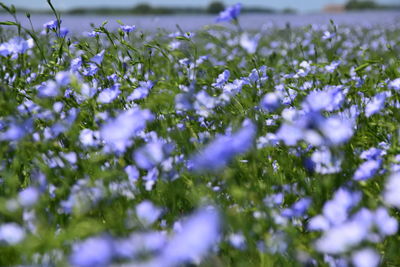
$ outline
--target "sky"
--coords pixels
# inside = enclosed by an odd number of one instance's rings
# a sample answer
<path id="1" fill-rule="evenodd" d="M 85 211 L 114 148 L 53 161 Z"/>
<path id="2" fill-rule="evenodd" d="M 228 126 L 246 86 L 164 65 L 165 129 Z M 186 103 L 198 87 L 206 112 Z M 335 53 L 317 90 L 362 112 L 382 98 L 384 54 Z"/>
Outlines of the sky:
<path id="1" fill-rule="evenodd" d="M 88 8 L 97 7 L 117 7 L 119 8 L 132 7 L 140 3 L 147 3 L 156 6 L 192 6 L 203 7 L 208 5 L 212 0 L 133 0 L 52 0 L 52 2 L 57 9 L 64 10 L 79 7 L 84 7 Z M 342 4 L 348 1 L 346 0 L 244 0 L 240 2 L 246 6 L 259 6 L 268 7 L 276 9 L 293 8 L 302 12 L 309 12 L 318 11 L 328 4 Z M 37 9 L 46 9 L 48 6 L 46 0 L 3 0 L 2 2 L 8 5 L 13 4 L 18 7 Z M 383 4 L 398 4 L 400 0 L 377 0 L 376 3 Z M 227 0 L 223 1 L 226 5 L 237 3 L 239 0 Z"/>

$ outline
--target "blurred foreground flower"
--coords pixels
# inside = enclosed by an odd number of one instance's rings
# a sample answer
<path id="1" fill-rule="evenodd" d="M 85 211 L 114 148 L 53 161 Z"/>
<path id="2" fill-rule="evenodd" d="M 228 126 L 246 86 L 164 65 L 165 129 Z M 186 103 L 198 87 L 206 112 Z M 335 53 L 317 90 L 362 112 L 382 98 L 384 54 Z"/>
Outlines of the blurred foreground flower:
<path id="1" fill-rule="evenodd" d="M 226 135 L 217 137 L 214 141 L 209 144 L 200 152 L 192 158 L 193 168 L 196 171 L 217 171 L 223 168 L 236 156 L 244 153 L 249 150 L 252 144 L 255 137 L 256 131 L 256 126 L 250 120 L 246 119 L 243 123 L 243 127 L 239 131 L 232 135 Z"/>
<path id="2" fill-rule="evenodd" d="M 217 17 L 217 22 L 228 22 L 232 20 L 237 20 L 240 14 L 242 6 L 241 2 L 227 8 L 219 14 L 218 19 Z"/>

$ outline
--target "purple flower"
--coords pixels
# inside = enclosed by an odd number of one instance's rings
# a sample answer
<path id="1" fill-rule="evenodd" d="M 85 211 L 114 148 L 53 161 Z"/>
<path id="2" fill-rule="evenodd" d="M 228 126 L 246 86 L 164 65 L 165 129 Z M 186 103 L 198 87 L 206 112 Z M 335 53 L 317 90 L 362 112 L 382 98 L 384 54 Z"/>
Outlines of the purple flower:
<path id="1" fill-rule="evenodd" d="M 352 137 L 354 132 L 353 127 L 353 123 L 351 120 L 343 119 L 338 116 L 333 116 L 325 120 L 321 120 L 319 127 L 322 132 L 327 139 L 330 144 L 335 145 L 339 145 L 344 143 L 348 141 Z"/>
<path id="2" fill-rule="evenodd" d="M 367 150 L 362 152 L 360 156 L 360 158 L 365 160 L 378 159 L 382 156 L 386 154 L 386 151 L 384 150 L 372 147 L 373 148 L 371 148 Z"/>
<path id="3" fill-rule="evenodd" d="M 390 216 L 386 208 L 380 207 L 375 211 L 374 221 L 375 219 L 375 224 L 377 227 L 380 233 L 384 236 L 388 236 L 396 234 L 398 230 L 398 222 L 395 218 Z"/>
<path id="4" fill-rule="evenodd" d="M 310 160 L 313 165 L 313 170 L 317 173 L 324 174 L 328 174 L 337 173 L 341 171 L 342 157 L 339 155 L 332 155 L 331 151 L 326 147 L 321 147 L 321 148 L 314 151 L 312 155 Z"/>
<path id="5" fill-rule="evenodd" d="M 97 64 L 98 65 L 100 65 L 102 62 L 104 57 L 105 51 L 106 50 L 102 50 L 102 51 L 91 58 L 91 61 Z"/>
<path id="6" fill-rule="evenodd" d="M 302 103 L 303 107 L 308 109 L 311 111 L 317 111 L 326 110 L 328 107 L 333 101 L 333 96 L 330 92 L 326 91 L 312 91 L 307 95 L 306 100 Z"/>
<path id="7" fill-rule="evenodd" d="M 249 120 L 245 120 L 241 129 L 237 132 L 232 135 L 226 135 L 217 137 L 216 139 L 209 144 L 192 159 L 193 169 L 197 171 L 217 171 L 223 168 L 237 155 L 245 153 L 252 145 L 256 132 L 256 126 Z"/>
<path id="8" fill-rule="evenodd" d="M 229 80 L 230 75 L 230 71 L 229 70 L 225 70 L 220 74 L 219 75 L 215 83 L 212 84 L 212 86 L 220 88 L 221 87 Z"/>
<path id="9" fill-rule="evenodd" d="M 325 231 L 329 229 L 330 228 L 330 224 L 328 220 L 323 216 L 321 215 L 317 215 L 309 220 L 308 225 L 308 229 L 311 231 L 318 231 L 322 230 Z"/>
<path id="10" fill-rule="evenodd" d="M 93 131 L 89 129 L 83 129 L 80 133 L 79 138 L 82 144 L 86 146 L 93 146 L 98 144 L 99 142 L 100 136 L 98 131 Z"/>
<path id="11" fill-rule="evenodd" d="M 59 25 L 57 20 L 52 20 L 48 22 L 44 24 L 43 23 L 43 27 L 48 30 L 51 29 L 51 30 L 55 30 Z"/>
<path id="12" fill-rule="evenodd" d="M 397 79 L 390 81 L 388 85 L 389 88 L 395 90 L 400 90 L 400 78 L 397 78 Z"/>
<path id="13" fill-rule="evenodd" d="M 135 167 L 136 166 L 130 165 L 124 168 L 125 171 L 128 176 L 129 180 L 133 183 L 137 181 L 140 175 L 139 170 Z"/>
<path id="14" fill-rule="evenodd" d="M 355 267 L 375 267 L 379 266 L 380 261 L 380 257 L 378 253 L 374 250 L 369 248 L 364 249 L 353 252 L 352 257 L 352 262 L 354 266 Z"/>
<path id="15" fill-rule="evenodd" d="M 69 84 L 71 80 L 71 73 L 66 71 L 61 71 L 56 74 L 55 79 L 58 85 L 61 86 L 65 86 Z"/>
<path id="16" fill-rule="evenodd" d="M 11 55 L 11 58 L 14 59 L 18 58 L 18 55 L 21 54 L 25 53 L 28 49 L 32 48 L 34 45 L 33 39 L 31 39 L 25 40 L 20 37 L 15 37 L 11 39 L 8 42 L 0 44 L 0 55 L 4 56 L 8 56 Z"/>
<path id="17" fill-rule="evenodd" d="M 49 80 L 51 81 L 44 82 L 40 85 L 37 88 L 39 97 L 54 97 L 58 95 L 59 93 L 59 88 L 55 81 Z"/>
<path id="18" fill-rule="evenodd" d="M 160 216 L 162 212 L 162 211 L 159 207 L 154 206 L 152 202 L 145 200 L 136 206 L 136 212 L 137 216 L 141 222 L 142 223 L 146 226 L 153 224 Z"/>
<path id="19" fill-rule="evenodd" d="M 204 117 L 208 117 L 215 106 L 216 104 L 216 99 L 208 94 L 205 90 L 198 92 L 195 96 L 196 100 L 194 104 L 194 108 L 195 108 L 197 114 Z"/>
<path id="20" fill-rule="evenodd" d="M 386 98 L 386 92 L 384 92 L 377 94 L 366 106 L 365 111 L 366 117 L 369 117 L 377 113 L 384 107 Z"/>
<path id="21" fill-rule="evenodd" d="M 121 25 L 120 28 L 121 30 L 127 33 L 129 33 L 135 30 L 136 28 L 136 26 L 134 25 L 131 26 L 127 25 Z"/>
<path id="22" fill-rule="evenodd" d="M 66 37 L 69 32 L 69 30 L 67 28 L 64 27 L 60 28 L 60 30 L 59 37 L 63 38 Z"/>
<path id="23" fill-rule="evenodd" d="M 269 112 L 272 112 L 278 108 L 281 104 L 280 98 L 278 94 L 276 93 L 267 93 L 263 98 L 260 105 L 263 109 Z"/>
<path id="24" fill-rule="evenodd" d="M 361 200 L 361 194 L 357 192 L 352 192 L 340 187 L 335 193 L 332 200 L 327 201 L 324 205 L 323 210 L 323 214 L 326 219 L 333 225 L 338 225 L 344 222 L 348 219 L 348 211 L 354 206 Z"/>
<path id="25" fill-rule="evenodd" d="M 400 208 L 400 173 L 393 173 L 388 179 L 385 185 L 385 188 L 383 196 L 385 202 L 388 204 L 397 208 Z"/>
<path id="26" fill-rule="evenodd" d="M 105 237 L 92 237 L 80 243 L 74 245 L 72 254 L 70 258 L 72 265 L 79 267 L 104 266 L 108 266 L 112 259 L 113 255 L 113 249 L 111 240 Z"/>
<path id="27" fill-rule="evenodd" d="M 0 140 L 13 141 L 17 141 L 24 137 L 26 134 L 32 131 L 33 121 L 29 119 L 23 122 L 18 122 L 14 121 L 10 123 L 7 130 L 4 132 L 0 132 Z"/>
<path id="28" fill-rule="evenodd" d="M 82 60 L 79 56 L 78 58 L 76 58 L 72 60 L 71 61 L 71 65 L 70 67 L 72 71 L 78 71 L 79 69 L 82 65 Z"/>
<path id="29" fill-rule="evenodd" d="M 232 20 L 237 20 L 240 14 L 242 6 L 241 2 L 227 8 L 223 11 L 221 12 L 216 20 L 218 22 L 228 22 Z"/>
<path id="30" fill-rule="evenodd" d="M 326 253 L 333 254 L 337 254 L 345 252 L 350 248 L 357 245 L 365 239 L 368 235 L 369 227 L 365 227 L 365 222 L 358 220 L 351 220 L 330 229 L 325 232 L 321 238 L 317 240 L 316 245 L 316 249 L 321 252 Z"/>
<path id="31" fill-rule="evenodd" d="M 151 169 L 157 165 L 157 164 L 161 163 L 164 158 L 164 152 L 163 145 L 160 141 L 156 142 L 158 141 L 149 143 L 135 151 L 134 154 L 135 161 L 138 166 L 143 169 Z"/>
<path id="32" fill-rule="evenodd" d="M 98 102 L 101 103 L 110 103 L 116 99 L 119 95 L 121 91 L 119 89 L 120 85 L 118 84 L 114 84 L 111 88 L 107 88 L 100 92 L 100 93 L 98 96 Z"/>
<path id="33" fill-rule="evenodd" d="M 298 201 L 294 203 L 291 207 L 282 211 L 282 216 L 289 217 L 299 217 L 303 215 L 307 210 L 311 204 L 311 199 L 309 198 L 303 198 Z"/>
<path id="34" fill-rule="evenodd" d="M 200 209 L 183 222 L 179 230 L 175 234 L 162 251 L 161 255 L 155 260 L 151 266 L 178 266 L 182 264 L 199 260 L 207 254 L 213 246 L 217 244 L 220 236 L 220 218 L 218 213 L 214 207 L 209 207 Z"/>
<path id="35" fill-rule="evenodd" d="M 375 175 L 375 174 L 378 170 L 380 168 L 381 164 L 382 163 L 380 159 L 376 160 L 369 160 L 361 164 L 355 173 L 353 179 L 357 181 L 362 181 L 370 179 L 371 177 Z"/>
<path id="36" fill-rule="evenodd" d="M 83 74 L 86 76 L 91 76 L 95 75 L 98 71 L 99 70 L 98 66 L 94 63 L 89 63 L 89 67 L 86 69 L 84 69 Z"/>
<path id="37" fill-rule="evenodd" d="M 303 130 L 300 128 L 296 126 L 290 124 L 284 123 L 279 129 L 275 136 L 281 140 L 283 140 L 286 145 L 291 146 L 296 145 L 297 142 L 303 138 Z"/>
<path id="38" fill-rule="evenodd" d="M 15 223 L 7 223 L 0 225 L 0 240 L 5 242 L 11 245 L 15 245 L 21 242 L 25 237 L 25 230 Z"/>
<path id="39" fill-rule="evenodd" d="M 245 80 L 239 79 L 235 79 L 232 83 L 228 83 L 223 86 L 223 94 L 221 95 L 225 96 L 221 98 L 227 97 L 228 100 L 229 98 L 229 97 L 234 95 L 240 92 L 245 84 L 247 84 Z"/>
<path id="40" fill-rule="evenodd" d="M 325 70 L 329 73 L 333 73 L 341 63 L 341 61 L 332 61 L 334 62 L 330 62 L 332 63 L 328 65 L 326 67 L 325 65 Z"/>
<path id="41" fill-rule="evenodd" d="M 256 52 L 259 42 L 261 36 L 259 35 L 257 35 L 252 38 L 251 39 L 247 33 L 245 33 L 241 35 L 240 40 L 240 44 L 243 49 L 248 53 L 250 54 L 254 54 Z"/>
<path id="42" fill-rule="evenodd" d="M 28 187 L 19 193 L 18 198 L 19 203 L 24 207 L 28 207 L 32 206 L 38 201 L 39 197 L 39 193 L 37 189 L 33 187 Z"/>
<path id="43" fill-rule="evenodd" d="M 140 131 L 144 130 L 146 126 L 146 122 L 153 120 L 153 116 L 149 110 L 141 110 L 137 108 L 134 108 L 129 110 L 125 111 L 120 114 L 114 119 L 108 122 L 100 128 L 100 132 L 101 136 L 105 142 L 106 146 L 106 151 L 124 152 L 127 147 L 131 145 L 131 138 L 137 135 Z"/>
<path id="44" fill-rule="evenodd" d="M 332 39 L 336 34 L 335 33 L 331 33 L 328 31 L 324 31 L 322 38 L 324 40 Z"/>
<path id="45" fill-rule="evenodd" d="M 192 109 L 191 96 L 190 94 L 186 93 L 182 94 L 177 94 L 175 97 L 175 108 L 177 111 L 188 110 Z"/>
<path id="46" fill-rule="evenodd" d="M 240 233 L 234 233 L 229 235 L 229 241 L 231 245 L 237 249 L 244 249 L 246 246 L 246 241 L 244 235 Z"/>
<path id="47" fill-rule="evenodd" d="M 103 33 L 97 31 L 93 30 L 94 31 L 83 33 L 89 37 L 93 37 L 98 36 Z"/>
<path id="48" fill-rule="evenodd" d="M 152 81 L 143 81 L 139 82 L 139 87 L 137 88 L 128 96 L 127 101 L 131 101 L 136 100 L 143 99 L 147 97 L 151 89 L 153 88 L 154 84 Z"/>

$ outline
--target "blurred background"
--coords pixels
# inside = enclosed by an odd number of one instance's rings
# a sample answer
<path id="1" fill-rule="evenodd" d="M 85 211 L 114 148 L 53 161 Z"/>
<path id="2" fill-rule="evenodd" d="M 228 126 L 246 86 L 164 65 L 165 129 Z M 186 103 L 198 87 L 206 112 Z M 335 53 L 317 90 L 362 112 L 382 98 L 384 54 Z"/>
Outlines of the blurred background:
<path id="1" fill-rule="evenodd" d="M 133 24 L 146 30 L 154 30 L 160 28 L 171 30 L 176 29 L 176 23 L 186 30 L 195 30 L 207 25 L 215 23 L 216 15 L 230 5 L 237 3 L 237 0 L 214 1 L 202 0 L 181 1 L 177 0 L 77 0 L 52 0 L 53 5 L 61 14 L 63 21 L 63 26 L 69 28 L 72 33 L 91 29 L 90 24 L 99 25 L 105 20 L 109 21 L 108 26 L 112 28 L 118 26 L 116 19 L 128 24 Z M 294 26 L 299 26 L 311 24 L 327 24 L 331 18 L 338 24 L 392 24 L 400 19 L 400 0 L 284 0 L 247 0 L 242 2 L 243 6 L 241 18 L 241 23 L 244 28 L 257 30 L 267 24 L 272 24 L 278 26 L 289 23 Z M 51 11 L 46 0 L 2 0 L 7 5 L 14 5 L 19 12 L 19 16 L 24 18 L 27 11 L 31 14 L 34 27 L 41 28 L 42 24 L 53 18 Z M 1 11 L 0 16 L 1 20 L 11 19 L 8 15 Z M 20 22 L 25 23 L 23 18 Z"/>

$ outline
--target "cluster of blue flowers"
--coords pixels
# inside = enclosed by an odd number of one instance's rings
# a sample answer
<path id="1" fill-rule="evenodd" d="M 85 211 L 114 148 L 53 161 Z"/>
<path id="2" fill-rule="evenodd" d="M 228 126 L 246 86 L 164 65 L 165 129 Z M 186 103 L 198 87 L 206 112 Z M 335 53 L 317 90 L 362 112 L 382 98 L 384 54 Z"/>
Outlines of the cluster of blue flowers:
<path id="1" fill-rule="evenodd" d="M 237 3 L 220 13 L 216 21 L 232 23 L 239 27 L 223 28 L 207 27 L 199 32 L 147 33 L 135 26 L 122 25 L 115 32 L 107 31 L 106 23 L 88 33 L 71 34 L 59 18 L 44 24 L 41 32 L 36 33 L 22 27 L 19 33 L 1 28 L 0 61 L 0 234 L 0 266 L 7 266 L 155 266 L 210 265 L 343 266 L 372 267 L 399 263 L 396 251 L 400 243 L 397 237 L 400 203 L 400 159 L 399 124 L 400 62 L 393 56 L 400 52 L 400 32 L 397 27 L 318 25 L 302 28 L 277 28 L 267 25 L 257 33 L 242 31 L 239 18 L 242 5 Z"/>

